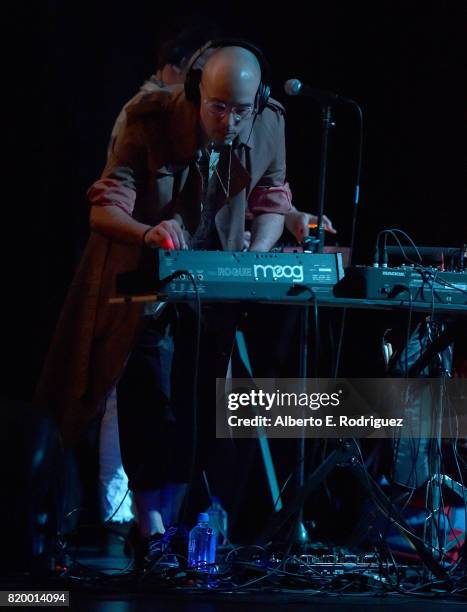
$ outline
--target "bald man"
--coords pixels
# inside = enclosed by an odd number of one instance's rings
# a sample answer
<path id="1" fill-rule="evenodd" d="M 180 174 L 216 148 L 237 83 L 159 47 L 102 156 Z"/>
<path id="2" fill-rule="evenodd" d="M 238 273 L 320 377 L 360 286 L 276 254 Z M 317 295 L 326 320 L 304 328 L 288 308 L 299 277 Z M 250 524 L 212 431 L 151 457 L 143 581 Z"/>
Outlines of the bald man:
<path id="1" fill-rule="evenodd" d="M 163 113 L 162 107 L 179 102 L 179 107 L 165 117 L 175 138 L 181 138 L 180 147 L 172 154 L 186 164 L 188 153 L 199 153 L 206 157 L 208 148 L 218 149 L 224 145 L 233 153 L 231 144 L 235 139 L 239 155 L 232 154 L 227 163 L 222 177 L 217 170 L 215 178 L 229 205 L 240 187 L 248 189 L 250 181 L 243 167 L 241 172 L 237 159 L 246 159 L 252 141 L 264 133 L 265 139 L 260 143 L 261 160 L 271 158 L 270 172 L 259 175 L 265 185 L 257 184 L 246 199 L 243 189 L 236 208 L 246 210 L 247 204 L 254 215 L 250 250 L 270 250 L 282 233 L 284 225 L 284 214 L 291 211 L 290 191 L 285 181 L 285 150 L 282 109 L 278 103 L 271 102 L 270 107 L 260 116 L 256 114 L 255 97 L 261 75 L 258 61 L 250 51 L 236 47 L 220 48 L 207 60 L 200 85 L 201 102 L 196 119 L 197 126 L 175 125 L 175 118 L 179 113 L 181 122 L 187 119 L 186 112 L 192 113 L 194 107 L 183 108 L 186 101 L 176 87 L 166 92 L 145 96 L 127 109 L 130 124 L 115 146 L 115 150 L 104 172 L 104 177 L 89 190 L 91 205 L 91 226 L 93 230 L 123 241 L 137 243 L 142 241 L 146 246 L 185 249 L 190 241 L 185 238 L 199 221 L 190 211 L 174 209 L 172 218 L 152 225 L 137 222 L 134 215 L 130 221 L 127 213 L 133 211 L 138 193 L 136 184 L 140 161 L 135 159 L 132 141 L 140 136 L 136 132 L 142 129 L 141 120 L 149 122 L 158 106 Z M 243 250 L 243 220 L 239 214 L 234 216 L 227 211 L 228 206 L 225 202 L 217 226 L 222 248 L 229 250 Z M 126 182 L 115 180 L 115 165 L 123 154 L 131 164 Z M 114 197 L 113 206 L 109 206 L 104 196 L 119 187 L 118 199 Z M 267 133 L 268 123 L 272 123 L 275 140 L 271 143 L 271 134 Z M 154 125 L 149 125 L 144 137 L 149 138 L 154 132 Z M 233 223 L 234 228 L 220 225 L 224 219 Z M 266 189 L 276 187 L 274 195 L 268 198 Z M 265 152 L 266 144 L 272 144 L 277 150 Z M 264 119 L 268 116 L 275 117 L 271 122 Z M 134 118 L 140 121 L 131 121 L 132 112 Z M 184 145 L 189 149 L 185 154 Z M 155 137 L 157 147 L 158 132 Z M 229 184 L 234 179 L 234 186 Z"/>
<path id="2" fill-rule="evenodd" d="M 115 278 L 118 273 L 132 270 L 147 259 L 152 263 L 151 247 L 239 251 L 243 250 L 246 210 L 252 217 L 250 250 L 269 251 L 283 232 L 284 215 L 293 211 L 289 186 L 286 181 L 283 107 L 271 99 L 260 113 L 257 93 L 261 72 L 255 55 L 243 47 L 222 47 L 214 51 L 205 64 L 199 88 L 199 103 L 187 100 L 183 86 L 175 86 L 141 96 L 127 107 L 127 122 L 116 141 L 101 178 L 89 189 L 91 236 L 69 292 L 37 390 L 36 403 L 49 408 L 59 422 L 66 444 L 76 443 L 88 423 L 95 417 L 101 400 L 117 380 L 120 440 L 123 462 L 135 500 L 138 519 L 137 562 L 142 566 L 167 546 L 166 526 L 176 517 L 191 468 L 193 433 L 194 342 L 196 321 L 190 308 L 179 307 L 173 331 L 175 342 L 172 389 L 168 389 L 160 370 L 166 366 L 152 348 L 169 329 L 167 325 L 174 313 L 169 307 L 157 321 L 142 317 L 142 304 L 115 305 L 108 302 L 115 294 Z M 203 424 L 215 394 L 215 376 L 224 378 L 231 349 L 235 322 L 231 312 L 221 306 L 206 308 L 203 321 L 200 368 L 199 428 L 201 457 L 211 446 L 215 436 L 210 420 Z M 172 504 L 171 519 L 163 520 L 168 498 Z"/>

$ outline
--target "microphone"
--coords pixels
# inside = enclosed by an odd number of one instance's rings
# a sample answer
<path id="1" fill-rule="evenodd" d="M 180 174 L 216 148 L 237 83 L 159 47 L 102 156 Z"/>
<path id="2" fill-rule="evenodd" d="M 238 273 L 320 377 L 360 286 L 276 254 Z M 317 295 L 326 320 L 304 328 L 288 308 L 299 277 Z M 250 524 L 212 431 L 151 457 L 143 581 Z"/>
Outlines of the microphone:
<path id="1" fill-rule="evenodd" d="M 353 104 L 357 104 L 353 100 L 337 94 L 330 91 L 314 89 L 304 84 L 299 79 L 289 79 L 284 84 L 285 92 L 289 95 L 294 96 L 301 95 L 311 97 L 322 102 L 348 102 Z"/>

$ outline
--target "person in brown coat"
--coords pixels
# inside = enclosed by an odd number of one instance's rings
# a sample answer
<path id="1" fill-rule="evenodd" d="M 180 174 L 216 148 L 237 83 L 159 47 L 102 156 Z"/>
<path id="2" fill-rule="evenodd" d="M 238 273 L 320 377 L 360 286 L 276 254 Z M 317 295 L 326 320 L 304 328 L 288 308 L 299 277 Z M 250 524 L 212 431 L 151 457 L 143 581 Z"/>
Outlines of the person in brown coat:
<path id="1" fill-rule="evenodd" d="M 286 180 L 283 108 L 269 97 L 268 87 L 263 81 L 261 57 L 252 46 L 234 45 L 220 46 L 207 61 L 195 96 L 187 88 L 176 86 L 142 96 L 128 107 L 126 127 L 119 135 L 102 176 L 89 190 L 92 234 L 68 294 L 36 394 L 36 402 L 49 408 L 59 422 L 65 442 L 72 444 L 95 415 L 100 402 L 110 388 L 120 379 L 124 396 L 129 397 L 125 372 L 134 370 L 132 359 L 144 345 L 153 322 L 142 319 L 142 306 L 137 304 L 114 305 L 108 302 L 115 294 L 115 278 L 118 273 L 135 269 L 151 252 L 147 247 L 220 249 L 238 251 L 243 250 L 246 210 L 252 215 L 250 250 L 269 251 L 283 232 L 285 214 L 292 212 L 291 193 Z M 151 483 L 147 471 L 136 469 L 129 476 L 136 503 L 140 533 L 148 545 L 160 542 L 164 527 L 159 510 L 161 501 L 157 491 L 170 482 L 186 483 L 187 472 L 175 479 L 169 472 L 157 475 L 157 482 Z M 122 450 L 136 447 L 133 431 L 133 442 L 122 444 Z"/>

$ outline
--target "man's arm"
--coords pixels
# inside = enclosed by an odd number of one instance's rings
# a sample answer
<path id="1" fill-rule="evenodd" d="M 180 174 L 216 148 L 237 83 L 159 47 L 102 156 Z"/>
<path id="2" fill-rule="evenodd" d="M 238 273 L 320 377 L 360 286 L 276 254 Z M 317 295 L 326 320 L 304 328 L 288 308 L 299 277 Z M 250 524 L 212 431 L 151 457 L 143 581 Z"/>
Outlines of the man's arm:
<path id="1" fill-rule="evenodd" d="M 107 236 L 119 242 L 123 242 L 129 244 L 144 244 L 148 246 L 157 246 L 168 249 L 186 249 L 187 246 L 183 232 L 179 224 L 174 220 L 164 221 L 153 227 L 139 222 L 134 219 L 126 212 L 116 206 L 101 206 L 97 205 L 91 207 L 90 222 L 92 230 Z"/>
<path id="2" fill-rule="evenodd" d="M 277 242 L 282 234 L 284 226 L 284 216 L 291 208 L 291 192 L 286 179 L 285 126 L 284 117 L 279 104 L 276 109 L 266 109 L 264 120 L 268 122 L 268 129 L 264 131 L 272 138 L 268 144 L 268 148 L 273 154 L 267 169 L 252 191 L 248 200 L 249 209 L 253 216 L 250 251 L 269 251 Z"/>
<path id="3" fill-rule="evenodd" d="M 264 213 L 254 218 L 252 225 L 251 236 L 250 251 L 257 251 L 266 252 L 271 250 L 280 238 L 282 234 L 284 226 L 284 216 L 280 214 L 270 213 Z"/>
<path id="4" fill-rule="evenodd" d="M 150 227 L 136 221 L 129 215 L 119 208 L 112 206 L 100 206 L 96 205 L 91 207 L 90 214 L 90 226 L 91 230 L 121 242 L 129 244 L 142 244 L 144 232 Z"/>
<path id="5" fill-rule="evenodd" d="M 146 153 L 144 125 L 138 121 L 126 125 L 119 135 L 101 178 L 92 185 L 88 192 L 88 198 L 91 205 L 90 218 L 91 229 L 117 241 L 129 244 L 142 244 L 180 249 L 187 248 L 183 233 L 179 225 L 175 220 L 165 221 L 154 227 L 135 220 L 132 216 L 138 187 L 147 179 Z"/>

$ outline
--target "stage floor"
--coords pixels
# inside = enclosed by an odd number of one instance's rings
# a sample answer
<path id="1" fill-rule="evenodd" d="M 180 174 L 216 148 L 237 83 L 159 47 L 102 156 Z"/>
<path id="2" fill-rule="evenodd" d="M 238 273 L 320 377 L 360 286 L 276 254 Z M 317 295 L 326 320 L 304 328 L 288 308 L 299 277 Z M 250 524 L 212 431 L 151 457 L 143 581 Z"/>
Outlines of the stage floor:
<path id="1" fill-rule="evenodd" d="M 68 551 L 70 564 L 68 573 L 38 576 L 27 575 L 3 576 L 0 581 L 0 590 L 31 591 L 35 590 L 60 591 L 69 591 L 70 609 L 91 612 L 173 612 L 236 612 L 240 610 L 247 612 L 289 611 L 300 612 L 315 610 L 322 612 L 353 612 L 379 609 L 416 612 L 445 611 L 447 607 L 454 610 L 466 609 L 466 599 L 462 600 L 459 594 L 450 595 L 440 589 L 438 593 L 420 590 L 411 594 L 405 594 L 389 587 L 366 587 L 355 580 L 334 590 L 326 586 L 326 592 L 321 592 L 315 587 L 300 586 L 293 578 L 286 588 L 270 584 L 262 586 L 259 579 L 254 587 L 230 589 L 202 588 L 188 582 L 182 571 L 173 585 L 178 570 L 172 570 L 171 578 L 135 575 L 131 570 L 131 561 L 123 552 L 123 540 L 113 535 L 99 545 L 90 541 L 89 534 L 85 542 L 78 541 Z M 250 576 L 235 580 L 240 586 L 252 581 Z"/>

